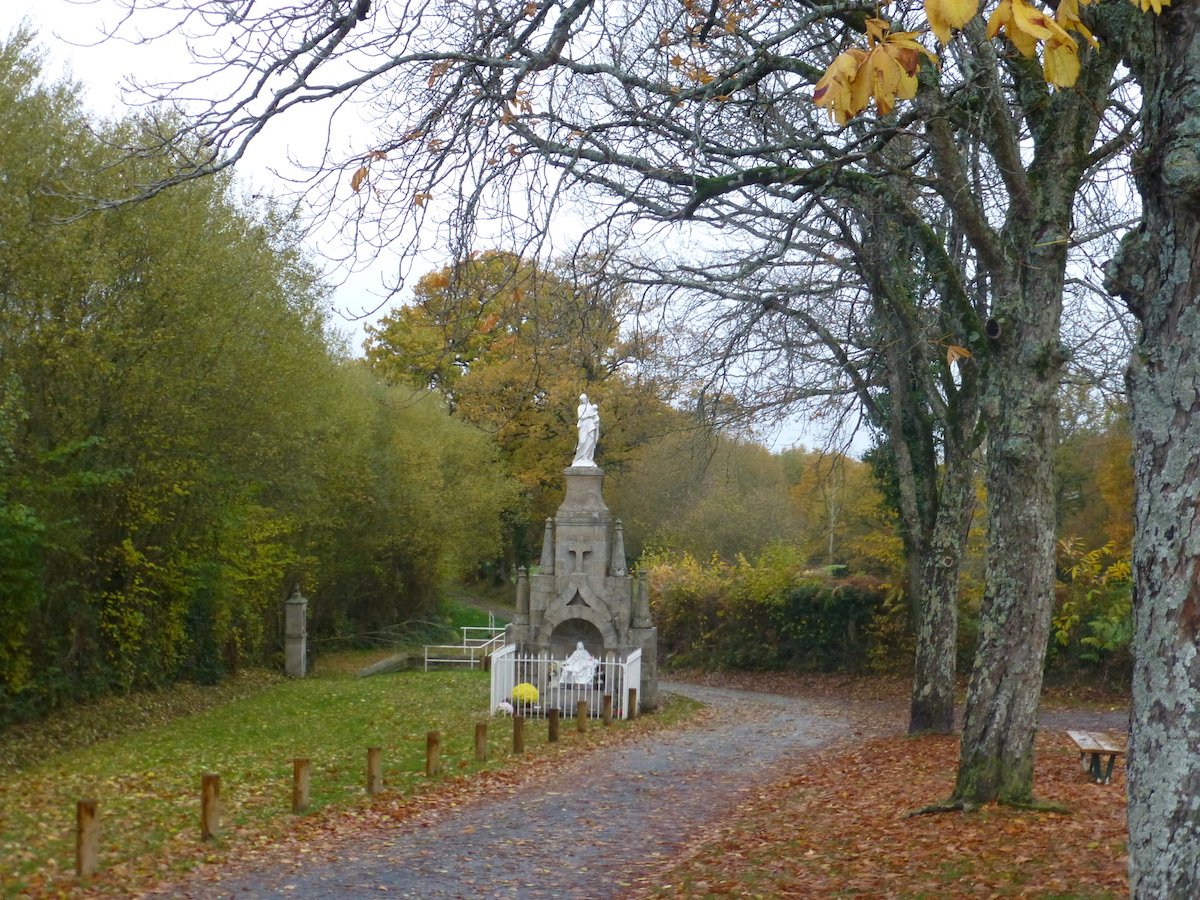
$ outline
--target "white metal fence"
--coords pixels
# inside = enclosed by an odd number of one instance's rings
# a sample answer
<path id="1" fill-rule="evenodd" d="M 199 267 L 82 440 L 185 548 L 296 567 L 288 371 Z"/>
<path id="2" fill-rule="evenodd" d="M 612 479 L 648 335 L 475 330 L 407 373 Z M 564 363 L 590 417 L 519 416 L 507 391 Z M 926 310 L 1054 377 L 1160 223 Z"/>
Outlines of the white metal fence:
<path id="1" fill-rule="evenodd" d="M 603 711 L 603 697 L 610 694 L 612 700 L 612 714 L 614 718 L 628 718 L 637 711 L 628 709 L 628 688 L 636 688 L 641 697 L 641 649 L 634 650 L 625 660 L 618 660 L 612 655 L 595 661 L 595 669 L 589 682 L 585 684 L 563 684 L 561 678 L 562 660 L 555 660 L 545 653 L 535 656 L 517 656 L 515 645 L 507 645 L 491 655 L 491 709 L 493 713 L 503 709 L 502 703 L 508 703 L 527 716 L 544 716 L 552 709 L 558 709 L 563 716 L 573 716 L 577 713 L 579 701 L 586 701 L 589 718 L 600 718 Z M 530 684 L 537 690 L 537 700 L 533 702 L 514 702 L 513 691 L 519 684 Z"/>
<path id="2" fill-rule="evenodd" d="M 504 626 L 462 626 L 462 640 L 459 644 L 436 645 L 425 645 L 424 650 L 424 667 L 427 672 L 432 664 L 467 666 L 472 669 L 483 665 L 484 658 L 492 654 L 503 645 L 505 630 Z"/>

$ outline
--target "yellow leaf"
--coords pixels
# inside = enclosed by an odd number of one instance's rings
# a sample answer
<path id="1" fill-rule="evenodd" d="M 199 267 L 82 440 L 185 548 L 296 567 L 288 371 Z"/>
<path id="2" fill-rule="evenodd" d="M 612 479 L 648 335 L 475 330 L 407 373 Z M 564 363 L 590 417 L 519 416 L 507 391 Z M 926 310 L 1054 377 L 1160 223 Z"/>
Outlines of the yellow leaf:
<path id="1" fill-rule="evenodd" d="M 1022 32 L 1038 40 L 1047 40 L 1054 37 L 1065 37 L 1069 38 L 1060 26 L 1046 15 L 1045 11 L 1031 6 L 1023 0 L 1011 0 L 1012 18 L 1013 23 Z"/>
<path id="2" fill-rule="evenodd" d="M 1070 88 L 1075 84 L 1080 73 L 1080 63 L 1077 46 L 1072 40 L 1069 44 L 1058 40 L 1050 40 L 1044 45 L 1043 74 L 1046 81 L 1058 88 Z"/>
<path id="3" fill-rule="evenodd" d="M 1030 57 L 1036 52 L 1036 39 L 1022 31 L 1016 24 L 1013 9 L 1013 3 L 1021 0 L 1002 0 L 989 18 L 986 35 L 989 40 L 995 38 L 1002 29 L 1008 38 L 1023 56 Z"/>
<path id="4" fill-rule="evenodd" d="M 1001 29 L 1011 16 L 1010 4 L 1009 0 L 1002 0 L 989 17 L 985 35 L 988 40 L 994 39 Z"/>
<path id="5" fill-rule="evenodd" d="M 1161 13 L 1163 8 L 1170 5 L 1171 0 L 1130 0 L 1134 5 L 1139 7 L 1144 12 L 1152 10 L 1156 15 Z"/>
<path id="6" fill-rule="evenodd" d="M 869 54 L 860 48 L 854 47 L 846 50 L 833 61 L 815 87 L 813 97 L 816 106 L 827 108 L 832 119 L 843 125 L 852 117 L 866 108 L 869 96 L 863 96 L 861 90 L 856 93 L 853 89 L 860 66 Z M 867 83 L 867 79 L 860 79 L 863 84 Z"/>
<path id="7" fill-rule="evenodd" d="M 920 58 L 922 54 L 935 66 L 939 65 L 938 57 L 916 40 L 918 32 L 898 32 L 887 35 L 884 43 L 890 53 L 905 70 L 907 74 L 912 75 L 916 74 L 920 64 Z"/>
<path id="8" fill-rule="evenodd" d="M 925 0 L 925 11 L 932 30 L 942 45 L 949 44 L 952 29 L 961 29 L 977 14 L 979 6 L 978 0 Z"/>
<path id="9" fill-rule="evenodd" d="M 880 115 L 888 115 L 894 107 L 895 101 L 901 89 L 901 78 L 906 74 L 893 57 L 881 46 L 871 51 L 866 64 L 870 81 L 870 89 Z M 860 69 L 859 79 L 864 77 Z"/>
<path id="10" fill-rule="evenodd" d="M 956 345 L 948 345 L 946 357 L 947 361 L 947 365 L 952 365 L 957 361 L 970 359 L 972 355 L 971 351 L 964 347 Z"/>
<path id="11" fill-rule="evenodd" d="M 1047 16 L 1045 12 L 1031 6 L 1023 0 L 1002 0 L 989 19 L 987 33 L 989 39 L 995 37 L 1001 30 L 1023 56 L 1032 57 L 1035 53 L 1039 42 L 1051 39 L 1074 46 L 1075 42 L 1057 22 Z"/>
<path id="12" fill-rule="evenodd" d="M 914 98 L 918 88 L 918 74 L 923 56 L 936 65 L 937 57 L 916 40 L 917 32 L 889 33 L 890 25 L 886 20 L 873 18 L 866 21 L 868 43 L 871 49 L 850 48 L 836 58 L 815 86 L 813 98 L 816 105 L 827 108 L 831 118 L 842 124 L 861 112 L 874 100 L 879 113 L 884 116 L 892 111 L 897 100 Z"/>
<path id="13" fill-rule="evenodd" d="M 890 23 L 885 20 L 877 18 L 868 18 L 865 22 L 866 30 L 868 41 L 868 46 L 873 46 L 874 44 L 882 41 L 890 29 Z"/>
<path id="14" fill-rule="evenodd" d="M 1088 28 L 1081 21 L 1079 15 L 1080 0 L 1060 0 L 1055 16 L 1057 23 L 1066 31 L 1073 31 L 1081 35 L 1095 48 L 1099 48 L 1099 42 Z"/>
<path id="15" fill-rule="evenodd" d="M 358 168 L 353 174 L 350 183 L 352 190 L 357 193 L 361 188 L 369 173 L 367 166 L 363 165 Z"/>

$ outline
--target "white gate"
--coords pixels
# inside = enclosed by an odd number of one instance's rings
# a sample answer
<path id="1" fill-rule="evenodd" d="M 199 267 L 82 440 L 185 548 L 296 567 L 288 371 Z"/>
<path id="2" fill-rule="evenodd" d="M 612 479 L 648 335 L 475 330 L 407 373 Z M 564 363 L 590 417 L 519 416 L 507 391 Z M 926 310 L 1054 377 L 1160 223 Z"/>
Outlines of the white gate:
<path id="1" fill-rule="evenodd" d="M 516 645 L 509 644 L 496 651 L 492 654 L 490 663 L 491 669 L 490 712 L 495 713 L 502 701 L 511 700 L 512 689 L 516 683 L 513 679 Z"/>
<path id="2" fill-rule="evenodd" d="M 628 708 L 628 688 L 637 688 L 640 699 L 641 665 L 641 649 L 634 650 L 625 660 L 618 660 L 611 653 L 602 659 L 596 659 L 592 678 L 585 684 L 562 684 L 561 679 L 562 660 L 552 659 L 547 652 L 534 656 L 517 656 L 515 645 L 507 645 L 491 656 L 491 711 L 495 713 L 505 708 L 502 704 L 509 704 L 526 716 L 544 716 L 552 709 L 557 709 L 563 717 L 576 716 L 579 701 L 585 701 L 589 718 L 600 718 L 603 713 L 603 697 L 611 696 L 613 718 L 628 719 L 632 713 Z M 537 700 L 532 702 L 514 701 L 513 690 L 520 684 L 530 684 L 537 692 Z"/>

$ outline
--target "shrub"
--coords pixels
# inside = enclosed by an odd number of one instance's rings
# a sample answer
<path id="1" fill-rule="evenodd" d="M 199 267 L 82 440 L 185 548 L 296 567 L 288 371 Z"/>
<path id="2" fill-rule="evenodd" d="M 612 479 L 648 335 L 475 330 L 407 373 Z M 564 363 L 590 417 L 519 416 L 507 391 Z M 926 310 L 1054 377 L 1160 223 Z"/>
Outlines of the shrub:
<path id="1" fill-rule="evenodd" d="M 514 703 L 521 705 L 529 705 L 534 704 L 538 701 L 539 693 L 536 687 L 528 682 L 518 684 L 513 688 L 512 695 Z"/>
<path id="2" fill-rule="evenodd" d="M 1080 541 L 1068 538 L 1059 542 L 1058 553 L 1059 576 L 1047 666 L 1051 672 L 1062 675 L 1081 673 L 1099 674 L 1103 681 L 1126 680 L 1131 669 L 1130 643 L 1132 636 L 1132 590 L 1130 565 L 1125 559 L 1114 559 L 1115 551 L 1112 544 L 1085 552 Z"/>

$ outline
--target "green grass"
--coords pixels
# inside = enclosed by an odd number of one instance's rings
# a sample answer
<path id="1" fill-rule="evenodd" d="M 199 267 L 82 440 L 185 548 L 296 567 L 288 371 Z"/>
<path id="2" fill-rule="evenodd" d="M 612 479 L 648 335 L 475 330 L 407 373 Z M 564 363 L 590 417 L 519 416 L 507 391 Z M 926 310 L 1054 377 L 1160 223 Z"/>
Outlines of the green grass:
<path id="1" fill-rule="evenodd" d="M 445 603 L 445 611 L 450 627 L 457 630 L 463 627 L 486 627 L 492 624 L 487 611 L 455 600 L 450 600 Z M 495 618 L 495 625 L 502 626 L 508 623 L 508 618 L 498 615 Z"/>
<path id="2" fill-rule="evenodd" d="M 325 666 L 317 677 L 285 682 L 264 681 L 260 690 L 198 712 L 72 749 L 44 752 L 42 760 L 6 771 L 0 778 L 0 888 L 4 895 L 55 892 L 72 884 L 74 861 L 74 812 L 77 799 L 97 799 L 101 826 L 100 871 L 120 865 L 144 874 L 192 864 L 198 839 L 200 779 L 205 772 L 220 774 L 222 835 L 225 842 L 254 840 L 280 832 L 289 822 L 293 758 L 310 758 L 312 773 L 310 812 L 364 803 L 367 747 L 382 748 L 385 791 L 407 793 L 430 785 L 423 773 L 427 731 L 441 731 L 443 772 L 460 776 L 485 768 L 513 766 L 511 720 L 488 717 L 488 674 L 476 671 L 406 672 L 363 679 L 352 674 L 371 661 L 367 656 L 346 654 L 346 660 Z M 489 720 L 489 763 L 474 762 L 474 725 Z M 546 752 L 546 728 L 529 721 L 525 731 L 526 754 Z M 671 724 L 688 715 L 695 705 L 669 704 L 656 723 Z"/>

